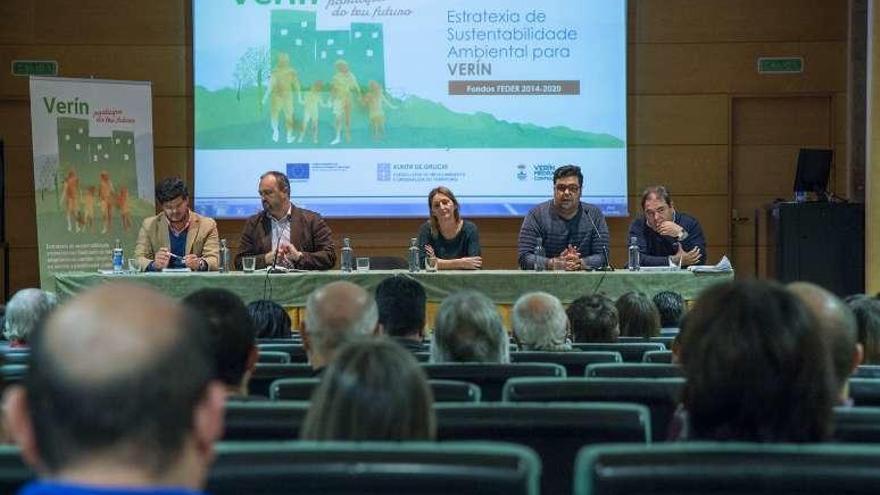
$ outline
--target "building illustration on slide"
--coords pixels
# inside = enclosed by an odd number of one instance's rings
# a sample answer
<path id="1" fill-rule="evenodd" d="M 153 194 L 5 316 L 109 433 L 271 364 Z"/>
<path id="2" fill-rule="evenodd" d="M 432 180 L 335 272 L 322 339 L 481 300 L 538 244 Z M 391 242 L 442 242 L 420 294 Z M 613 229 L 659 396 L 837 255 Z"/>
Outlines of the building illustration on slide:
<path id="1" fill-rule="evenodd" d="M 318 30 L 316 24 L 317 14 L 315 10 L 298 10 L 273 10 L 271 16 L 270 50 L 273 66 L 279 53 L 287 53 L 303 85 L 307 86 L 318 80 L 326 82 L 333 78 L 335 62 L 340 59 L 346 60 L 361 84 L 373 80 L 385 87 L 384 46 L 382 23 L 350 23 L 350 30 Z M 317 0 L 310 0 L 312 9 L 317 7 Z M 299 0 L 304 4 L 309 3 L 304 0 Z"/>
<path id="2" fill-rule="evenodd" d="M 57 117 L 59 162 L 64 167 L 74 167 L 79 168 L 87 166 L 109 168 L 125 167 L 134 170 L 136 166 L 135 142 L 134 133 L 130 131 L 113 130 L 110 137 L 92 137 L 89 133 L 89 119 L 66 117 Z"/>

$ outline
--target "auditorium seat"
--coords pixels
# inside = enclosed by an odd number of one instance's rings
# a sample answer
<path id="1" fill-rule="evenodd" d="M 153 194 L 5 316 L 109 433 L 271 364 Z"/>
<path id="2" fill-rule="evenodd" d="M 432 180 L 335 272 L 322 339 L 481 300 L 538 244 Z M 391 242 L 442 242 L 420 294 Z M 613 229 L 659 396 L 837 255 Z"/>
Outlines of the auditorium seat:
<path id="1" fill-rule="evenodd" d="M 620 495 L 637 493 L 659 495 L 701 494 L 714 495 L 812 495 L 837 494 L 860 495 L 876 494 L 880 481 L 880 471 L 877 466 L 880 455 L 880 447 L 825 444 L 799 445 L 727 443 L 694 443 L 661 444 L 648 446 L 610 445 L 586 447 L 578 456 L 574 483 L 576 495 Z"/>
<path id="2" fill-rule="evenodd" d="M 643 358 L 643 362 L 648 363 L 653 363 L 672 364 L 672 351 L 665 350 L 663 351 L 649 351 L 644 354 Z"/>
<path id="3" fill-rule="evenodd" d="M 651 411 L 651 433 L 653 441 L 661 441 L 666 439 L 670 422 L 677 407 L 684 383 L 684 378 L 660 378 L 650 379 L 628 378 L 568 378 L 564 379 L 546 378 L 513 378 L 504 386 L 503 397 L 505 401 L 516 402 L 606 402 L 642 404 Z"/>
<path id="4" fill-rule="evenodd" d="M 598 363 L 589 365 L 586 370 L 585 376 L 589 377 L 612 378 L 658 378 L 681 377 L 683 374 L 682 368 L 678 365 L 658 363 Z"/>
<path id="5" fill-rule="evenodd" d="M 852 376 L 852 377 L 857 378 L 880 378 L 880 365 L 859 365 L 856 369 Z"/>
<path id="6" fill-rule="evenodd" d="M 10 384 L 19 383 L 24 377 L 28 369 L 28 365 L 24 364 L 5 364 L 0 367 L 0 386 L 4 387 Z"/>
<path id="7" fill-rule="evenodd" d="M 868 406 L 875 407 L 880 406 L 880 379 L 864 378 L 851 378 L 849 381 L 849 388 L 850 396 L 855 406 L 863 407 Z"/>
<path id="8" fill-rule="evenodd" d="M 291 363 L 308 363 L 308 358 L 302 344 L 286 343 L 268 343 L 264 344 L 258 344 L 258 351 L 287 352 L 291 358 Z"/>
<path id="9" fill-rule="evenodd" d="M 290 364 L 290 356 L 287 352 L 273 351 L 260 351 L 258 355 L 258 363 L 269 363 L 286 364 Z"/>
<path id="10" fill-rule="evenodd" d="M 20 451 L 17 446 L 9 445 L 0 445 L 0 493 L 7 494 L 12 494 L 17 493 L 19 488 L 36 477 L 36 474 L 22 461 Z"/>
<path id="11" fill-rule="evenodd" d="M 582 351 L 602 351 L 619 352 L 624 362 L 642 362 L 644 354 L 649 351 L 655 351 L 666 350 L 665 346 L 661 343 L 651 342 L 637 342 L 639 343 L 627 342 L 625 343 L 619 342 L 617 343 L 574 343 L 573 347 Z"/>
<path id="12" fill-rule="evenodd" d="M 3 364 L 19 364 L 24 365 L 28 364 L 30 354 L 30 350 L 10 350 L 3 353 Z"/>
<path id="13" fill-rule="evenodd" d="M 565 368 L 557 364 L 545 363 L 526 363 L 506 364 L 484 363 L 452 363 L 448 364 L 422 364 L 423 368 L 430 379 L 458 380 L 473 383 L 480 387 L 483 401 L 496 401 L 501 400 L 504 384 L 509 379 L 517 377 L 552 377 L 561 378 L 566 376 Z"/>
<path id="14" fill-rule="evenodd" d="M 577 453 L 583 446 L 597 443 L 624 442 L 648 443 L 650 436 L 650 421 L 647 407 L 631 404 L 568 403 L 484 403 L 480 404 L 436 404 L 435 411 L 437 416 L 438 440 L 487 440 L 509 442 L 525 445 L 535 450 L 540 456 L 543 468 L 541 493 L 558 494 L 570 493 L 574 462 Z"/>
<path id="15" fill-rule="evenodd" d="M 587 365 L 597 363 L 622 362 L 622 358 L 619 352 L 609 352 L 601 351 L 591 352 L 583 351 L 561 352 L 529 351 L 510 352 L 511 362 L 516 363 L 534 363 L 534 362 L 559 364 L 565 368 L 567 376 L 583 376 Z"/>
<path id="16" fill-rule="evenodd" d="M 307 364 L 258 363 L 250 380 L 249 385 L 249 393 L 252 395 L 257 395 L 269 397 L 270 386 L 273 381 L 283 378 L 310 378 L 314 376 L 314 370 Z"/>
<path id="17" fill-rule="evenodd" d="M 671 349 L 672 343 L 674 339 L 674 336 L 664 336 L 660 335 L 662 336 L 652 337 L 646 339 L 642 337 L 636 337 L 622 336 L 618 338 L 618 343 L 658 343 L 663 344 L 666 349 Z"/>
<path id="18" fill-rule="evenodd" d="M 228 401 L 226 405 L 225 420 L 225 432 L 222 440 L 229 441 L 289 440 L 295 440 L 299 438 L 301 428 L 309 408 L 309 402 L 281 401 L 268 401 L 238 402 Z"/>
<path id="19" fill-rule="evenodd" d="M 463 381 L 447 380 L 429 380 L 435 402 L 480 402 L 481 392 L 477 385 Z M 270 396 L 271 400 L 306 401 L 310 400 L 313 391 L 320 383 L 320 379 L 315 378 L 276 379 L 270 386 Z"/>
<path id="20" fill-rule="evenodd" d="M 880 443 L 880 408 L 874 407 L 839 407 L 834 409 L 834 421 L 833 438 L 835 442 L 856 443 Z"/>
<path id="21" fill-rule="evenodd" d="M 300 335 L 295 332 L 291 338 L 264 338 L 256 339 L 257 345 L 264 344 L 294 344 L 301 345 L 302 341 Z"/>
<path id="22" fill-rule="evenodd" d="M 264 495 L 333 495 L 354 493 L 365 494 L 475 495 L 535 495 L 539 494 L 540 461 L 533 451 L 523 446 L 491 442 L 391 442 L 387 443 L 369 442 L 346 443 L 340 442 L 234 442 L 218 444 L 217 458 L 209 474 L 206 492 L 215 495 L 239 495 L 244 493 Z"/>

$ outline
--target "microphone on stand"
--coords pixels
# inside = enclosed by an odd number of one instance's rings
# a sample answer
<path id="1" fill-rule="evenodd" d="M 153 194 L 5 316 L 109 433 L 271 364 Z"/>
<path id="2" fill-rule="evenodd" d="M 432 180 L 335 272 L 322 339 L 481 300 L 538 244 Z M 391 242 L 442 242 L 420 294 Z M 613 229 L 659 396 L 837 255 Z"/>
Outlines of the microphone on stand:
<path id="1" fill-rule="evenodd" d="M 608 249 L 607 244 L 602 246 L 604 261 L 604 265 L 594 269 L 600 271 L 613 271 L 614 269 L 610 262 L 610 258 Z M 601 240 L 601 234 L 595 222 L 590 214 L 588 212 L 587 216 L 598 238 Z"/>

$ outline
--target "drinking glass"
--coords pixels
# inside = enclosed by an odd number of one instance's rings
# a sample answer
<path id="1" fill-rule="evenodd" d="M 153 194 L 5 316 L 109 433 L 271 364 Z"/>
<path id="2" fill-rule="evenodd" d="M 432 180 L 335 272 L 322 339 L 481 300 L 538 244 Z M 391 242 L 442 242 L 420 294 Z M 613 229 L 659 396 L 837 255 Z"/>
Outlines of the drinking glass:
<path id="1" fill-rule="evenodd" d="M 356 257 L 356 272 L 368 272 L 370 268 L 370 257 Z"/>
<path id="2" fill-rule="evenodd" d="M 255 266 L 256 258 L 253 256 L 246 256 L 242 258 L 242 265 L 243 271 L 249 273 L 255 271 Z"/>
<path id="3" fill-rule="evenodd" d="M 426 256 L 424 261 L 425 267 L 425 272 L 436 272 L 438 268 L 438 258 L 435 256 Z"/>
<path id="4" fill-rule="evenodd" d="M 140 272 L 139 267 L 136 259 L 134 258 L 129 258 L 128 261 L 128 272 L 134 274 Z"/>

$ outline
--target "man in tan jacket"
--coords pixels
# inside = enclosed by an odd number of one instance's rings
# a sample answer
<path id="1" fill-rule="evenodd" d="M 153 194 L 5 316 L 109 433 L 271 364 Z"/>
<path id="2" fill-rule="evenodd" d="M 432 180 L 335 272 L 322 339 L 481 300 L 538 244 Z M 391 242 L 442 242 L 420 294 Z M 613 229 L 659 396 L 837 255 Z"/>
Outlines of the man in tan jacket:
<path id="1" fill-rule="evenodd" d="M 161 271 L 167 268 L 188 268 L 194 271 L 217 270 L 219 265 L 219 237 L 216 223 L 213 219 L 199 215 L 189 208 L 187 187 L 179 177 L 170 177 L 162 180 L 156 187 L 156 201 L 161 205 L 162 213 L 144 220 L 139 233 L 135 251 L 138 266 L 141 271 Z"/>

